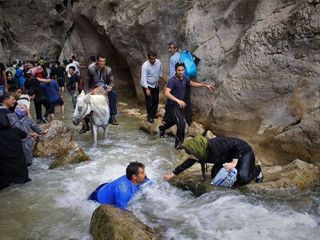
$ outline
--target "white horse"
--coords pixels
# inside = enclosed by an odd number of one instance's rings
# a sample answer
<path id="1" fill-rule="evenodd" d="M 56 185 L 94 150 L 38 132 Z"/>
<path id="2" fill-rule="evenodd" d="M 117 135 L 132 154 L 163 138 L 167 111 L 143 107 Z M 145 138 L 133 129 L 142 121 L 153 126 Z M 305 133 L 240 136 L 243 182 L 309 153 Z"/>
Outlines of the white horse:
<path id="1" fill-rule="evenodd" d="M 104 95 L 93 95 L 87 94 L 86 96 L 83 90 L 80 95 L 77 97 L 77 101 L 75 109 L 73 114 L 72 119 L 74 125 L 78 125 L 86 116 L 92 112 L 92 115 L 90 119 L 90 124 L 91 130 L 93 134 L 94 140 L 94 146 L 98 145 L 97 144 L 97 138 L 98 128 L 101 127 L 104 129 L 104 139 L 108 139 L 107 138 L 109 127 L 109 122 L 110 114 L 109 105 L 107 99 Z"/>

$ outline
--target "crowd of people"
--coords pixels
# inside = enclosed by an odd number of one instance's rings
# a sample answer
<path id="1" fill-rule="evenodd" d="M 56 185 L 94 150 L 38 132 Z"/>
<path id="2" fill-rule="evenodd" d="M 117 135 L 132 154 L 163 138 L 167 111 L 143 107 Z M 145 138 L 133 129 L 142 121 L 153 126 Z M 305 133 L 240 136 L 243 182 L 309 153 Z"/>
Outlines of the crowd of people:
<path id="1" fill-rule="evenodd" d="M 55 108 L 60 107 L 61 119 L 65 119 L 63 94 L 66 88 L 72 100 L 73 107 L 75 108 L 78 94 L 83 91 L 87 94 L 102 94 L 108 99 L 110 110 L 109 124 L 118 125 L 116 118 L 117 110 L 117 96 L 114 86 L 114 80 L 111 68 L 106 65 L 106 55 L 100 55 L 96 58 L 92 55 L 87 66 L 87 76 L 81 76 L 80 65 L 73 55 L 69 61 L 64 61 L 64 66 L 59 62 L 46 62 L 41 57 L 32 61 L 16 61 L 6 66 L 1 63 L 0 84 L 0 154 L 0 189 L 8 186 L 13 183 L 21 183 L 29 181 L 27 166 L 32 165 L 32 141 L 41 135 L 46 133 L 39 124 L 46 123 L 55 119 Z M 211 91 L 215 90 L 215 86 L 210 84 L 197 82 L 187 69 L 188 65 L 182 61 L 178 43 L 169 43 L 169 50 L 170 58 L 168 71 L 170 76 L 164 91 L 166 98 L 165 115 L 159 129 L 160 138 L 165 137 L 165 131 L 176 124 L 177 128 L 174 147 L 178 150 L 185 149 L 189 157 L 171 173 L 165 175 L 164 179 L 168 181 L 198 161 L 201 165 L 204 178 L 204 165 L 208 163 L 214 164 L 211 174 L 213 185 L 229 187 L 247 184 L 255 178 L 257 182 L 261 182 L 263 178 L 260 166 L 255 166 L 255 155 L 250 145 L 241 139 L 224 137 L 220 137 L 209 140 L 202 136 L 197 136 L 192 139 L 185 139 L 185 126 L 192 124 L 192 116 L 190 94 L 190 87 L 203 87 Z M 125 209 L 131 198 L 147 180 L 143 164 L 136 162 L 132 162 L 127 166 L 127 174 L 110 183 L 101 184 L 88 198 L 101 203 L 107 203 Z M 149 51 L 147 57 L 141 68 L 141 86 L 144 94 L 147 113 L 147 121 L 152 124 L 157 116 L 159 100 L 159 83 L 162 78 L 162 65 L 155 51 Z M 79 135 L 90 130 L 90 113 L 83 121 Z M 30 100 L 34 100 L 35 122 L 32 118 L 30 107 Z M 193 59 L 195 66 L 199 59 L 195 55 Z M 44 106 L 45 113 L 41 114 Z"/>
<path id="2" fill-rule="evenodd" d="M 105 65 L 105 57 L 99 55 L 99 59 L 103 58 L 104 62 L 98 61 L 97 64 L 94 56 L 90 58 L 92 62 L 88 69 L 88 75 L 93 77 L 86 82 L 80 82 L 81 72 L 79 63 L 73 55 L 69 61 L 65 61 L 62 65 L 59 61 L 53 62 L 47 62 L 41 57 L 36 59 L 34 55 L 34 60 L 20 61 L 18 60 L 6 65 L 0 62 L 0 134 L 2 139 L 0 142 L 0 189 L 4 188 L 13 183 L 19 183 L 29 181 L 28 172 L 28 168 L 32 163 L 32 151 L 33 143 L 40 135 L 47 133 L 42 129 L 40 124 L 47 123 L 55 119 L 55 111 L 56 107 L 60 108 L 61 119 L 65 119 L 64 100 L 65 87 L 72 98 L 73 106 L 75 106 L 77 97 L 82 89 L 87 93 L 94 92 L 95 76 L 98 80 L 102 80 L 101 74 L 97 75 L 96 72 L 102 73 L 104 78 L 108 78 L 109 87 L 107 91 L 110 96 L 110 106 L 115 106 L 116 106 L 117 97 L 115 92 L 112 88 L 113 79 L 111 69 Z M 118 124 L 115 118 L 116 111 L 116 107 L 114 107 L 110 123 L 115 125 Z M 87 131 L 89 126 L 84 124 L 79 133 L 83 133 Z M 33 101 L 35 113 L 35 119 L 32 118 L 31 101 Z M 11 141 L 14 134 L 16 137 L 15 141 Z M 41 110 L 45 110 L 44 114 Z"/>

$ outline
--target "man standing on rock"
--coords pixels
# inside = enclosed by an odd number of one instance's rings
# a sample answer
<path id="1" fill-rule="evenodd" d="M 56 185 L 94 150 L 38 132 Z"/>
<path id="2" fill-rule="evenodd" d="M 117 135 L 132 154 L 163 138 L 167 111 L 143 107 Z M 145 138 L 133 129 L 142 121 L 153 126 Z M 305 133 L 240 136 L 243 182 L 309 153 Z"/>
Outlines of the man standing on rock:
<path id="1" fill-rule="evenodd" d="M 134 196 L 136 192 L 140 189 L 141 185 L 145 183 L 150 180 L 146 176 L 144 164 L 137 162 L 130 162 L 126 169 L 126 175 L 123 176 L 109 183 L 105 183 L 100 185 L 95 191 L 90 194 L 89 199 L 90 200 L 98 202 L 101 204 L 110 204 L 122 209 L 126 209 L 129 202 Z"/>
<path id="2" fill-rule="evenodd" d="M 174 148 L 179 149 L 182 144 L 184 140 L 185 134 L 185 121 L 182 112 L 186 105 L 184 101 L 185 92 L 188 85 L 192 87 L 206 87 L 210 90 L 214 90 L 214 86 L 204 83 L 200 83 L 192 81 L 186 78 L 184 74 L 185 68 L 184 63 L 178 62 L 175 67 L 176 74 L 169 79 L 167 86 L 165 90 L 165 95 L 168 99 L 166 103 L 164 120 L 165 124 L 159 127 L 160 137 L 164 137 L 165 131 L 174 125 L 177 125 L 177 129 Z"/>
<path id="3" fill-rule="evenodd" d="M 156 116 L 158 107 L 159 99 L 159 81 L 162 76 L 162 68 L 161 63 L 157 58 L 157 54 L 153 51 L 149 51 L 148 56 L 148 60 L 143 63 L 141 73 L 141 84 L 145 97 L 145 101 L 147 112 L 147 121 L 151 123 L 153 123 Z"/>
<path id="4" fill-rule="evenodd" d="M 87 78 L 84 82 L 84 87 L 83 89 L 87 95 L 88 93 L 93 94 L 103 94 L 108 96 L 110 111 L 110 118 L 109 122 L 113 125 L 119 125 L 115 117 L 117 113 L 117 95 L 114 89 L 113 90 L 114 84 L 114 79 L 112 73 L 112 69 L 106 65 L 106 57 L 103 55 L 98 55 L 98 62 L 89 66 L 88 69 Z M 82 128 L 79 133 L 83 133 L 90 129 L 87 128 Z"/>

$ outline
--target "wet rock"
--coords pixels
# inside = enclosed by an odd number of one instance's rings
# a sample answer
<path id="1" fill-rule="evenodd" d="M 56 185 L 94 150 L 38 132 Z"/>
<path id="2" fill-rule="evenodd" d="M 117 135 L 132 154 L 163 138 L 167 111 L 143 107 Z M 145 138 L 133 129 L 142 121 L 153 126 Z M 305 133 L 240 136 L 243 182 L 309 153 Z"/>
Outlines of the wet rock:
<path id="1" fill-rule="evenodd" d="M 263 170 L 265 177 L 265 181 L 261 184 L 249 184 L 243 188 L 252 191 L 267 192 L 284 193 L 288 193 L 307 189 L 311 187 L 320 183 L 320 168 L 319 164 L 310 164 L 303 161 L 297 159 L 286 165 L 282 166 L 264 167 Z"/>
<path id="2" fill-rule="evenodd" d="M 238 188 L 242 191 L 253 191 L 261 193 L 280 194 L 291 194 L 294 192 L 307 189 L 320 183 L 320 166 L 315 164 L 309 164 L 300 160 L 295 160 L 287 165 L 281 166 L 263 167 L 262 169 L 264 176 L 264 182 L 258 184 L 253 181 L 248 185 Z M 210 173 L 212 165 L 209 164 L 209 170 L 206 174 L 206 181 L 203 180 L 200 164 L 195 164 L 193 167 L 185 171 L 174 178 L 170 182 L 175 186 L 192 192 L 197 196 L 213 190 L 216 188 L 210 184 L 211 178 Z"/>
<path id="3" fill-rule="evenodd" d="M 136 108 L 132 108 L 134 109 L 123 109 L 121 112 L 129 116 L 131 116 L 142 120 L 146 120 L 147 119 L 147 115 L 146 114 L 142 114 L 140 111 L 140 109 Z"/>
<path id="4" fill-rule="evenodd" d="M 34 156 L 39 157 L 49 157 L 53 156 L 55 159 L 49 168 L 51 169 L 64 166 L 68 164 L 74 164 L 89 160 L 89 157 L 77 143 L 73 141 L 73 136 L 71 130 L 66 126 L 64 122 L 56 120 L 42 126 L 45 131 L 49 131 L 45 135 L 41 136 L 39 140 L 36 144 L 33 152 Z"/>
<path id="5" fill-rule="evenodd" d="M 161 119 L 157 119 L 159 118 L 155 119 L 154 118 L 154 123 L 150 123 L 147 121 L 143 121 L 139 123 L 139 129 L 144 131 L 150 134 L 155 134 L 159 133 L 159 126 L 163 124 L 162 123 Z"/>
<path id="6" fill-rule="evenodd" d="M 154 233 L 152 229 L 139 221 L 131 212 L 122 210 L 109 205 L 100 205 L 94 212 L 91 219 L 90 228 L 90 232 L 94 240 L 119 240 L 130 239 L 149 240 L 153 239 Z"/>
<path id="7" fill-rule="evenodd" d="M 203 124 L 196 123 L 198 122 L 193 121 L 189 127 L 188 125 L 187 132 L 187 136 L 190 136 L 203 135 L 203 134 L 205 131 L 205 130 L 202 125 Z"/>
<path id="8" fill-rule="evenodd" d="M 116 105 L 120 106 L 125 107 L 129 106 L 128 105 L 128 104 L 124 102 L 120 102 Z"/>
<path id="9" fill-rule="evenodd" d="M 49 167 L 49 169 L 52 169 L 66 166 L 70 164 L 77 164 L 85 161 L 89 161 L 90 159 L 89 157 L 79 145 L 73 141 L 69 143 L 67 148 L 63 149 L 60 150 L 56 155 L 57 158 L 53 161 Z"/>

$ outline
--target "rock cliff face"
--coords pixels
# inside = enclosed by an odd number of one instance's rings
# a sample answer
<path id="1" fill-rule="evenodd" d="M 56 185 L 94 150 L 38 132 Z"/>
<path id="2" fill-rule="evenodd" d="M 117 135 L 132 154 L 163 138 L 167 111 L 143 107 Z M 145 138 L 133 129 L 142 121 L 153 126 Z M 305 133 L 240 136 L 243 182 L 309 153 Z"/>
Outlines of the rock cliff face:
<path id="1" fill-rule="evenodd" d="M 69 58 L 73 53 L 85 62 L 89 55 L 95 55 L 103 51 L 107 56 L 107 62 L 115 71 L 119 90 L 129 89 L 134 85 L 138 100 L 142 100 L 142 93 L 139 85 L 140 69 L 141 65 L 146 59 L 147 50 L 152 49 L 157 51 L 164 68 L 164 78 L 167 79 L 168 60 L 167 45 L 169 41 L 179 41 L 184 49 L 188 49 L 202 59 L 199 68 L 198 80 L 216 84 L 218 88 L 213 94 L 204 89 L 196 89 L 192 91 L 193 110 L 196 118 L 215 133 L 241 137 L 252 143 L 258 154 L 258 159 L 265 163 L 287 163 L 297 158 L 312 162 L 320 160 L 320 91 L 320 0 L 214 0 L 210 1 L 204 0 L 157 0 L 153 1 L 137 0 L 90 0 L 70 1 L 66 0 L 12 1 L 0 0 L 0 52 L 2 60 L 30 57 L 34 53 L 46 55 L 50 58 Z"/>

